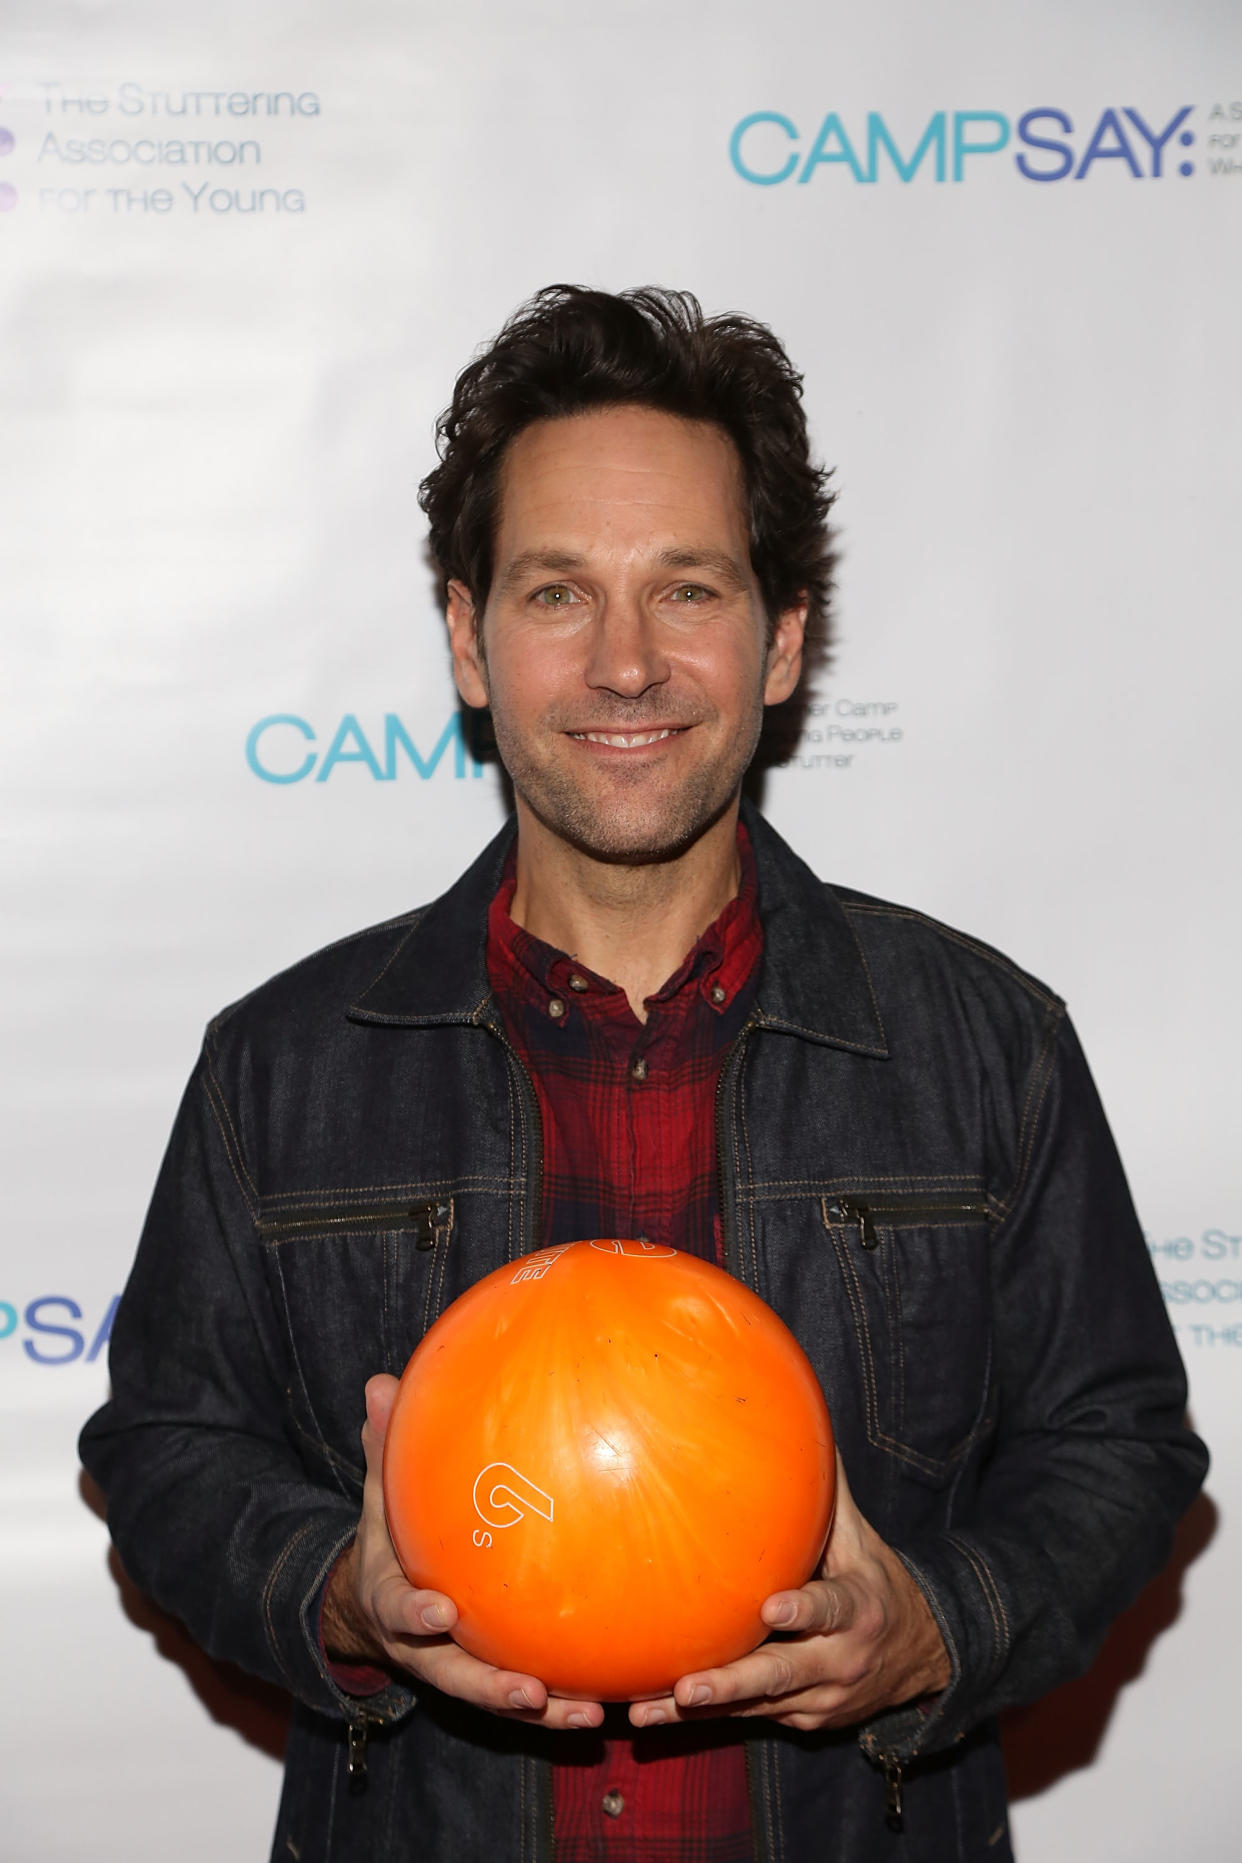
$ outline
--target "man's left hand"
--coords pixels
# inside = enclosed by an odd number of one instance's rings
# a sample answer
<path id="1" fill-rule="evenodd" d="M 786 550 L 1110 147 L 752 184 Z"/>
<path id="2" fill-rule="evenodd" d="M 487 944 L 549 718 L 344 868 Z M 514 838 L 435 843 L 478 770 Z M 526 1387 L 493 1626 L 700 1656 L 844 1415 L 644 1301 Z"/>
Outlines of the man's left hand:
<path id="1" fill-rule="evenodd" d="M 950 1661 L 926 1597 L 897 1556 L 856 1508 L 838 1455 L 836 1514 L 819 1576 L 799 1589 L 773 1594 L 760 1609 L 764 1624 L 789 1635 L 725 1666 L 688 1675 L 678 1680 L 670 1696 L 632 1704 L 629 1719 L 637 1728 L 720 1715 L 763 1716 L 804 1732 L 857 1724 L 879 1712 L 942 1690 L 950 1680 Z"/>

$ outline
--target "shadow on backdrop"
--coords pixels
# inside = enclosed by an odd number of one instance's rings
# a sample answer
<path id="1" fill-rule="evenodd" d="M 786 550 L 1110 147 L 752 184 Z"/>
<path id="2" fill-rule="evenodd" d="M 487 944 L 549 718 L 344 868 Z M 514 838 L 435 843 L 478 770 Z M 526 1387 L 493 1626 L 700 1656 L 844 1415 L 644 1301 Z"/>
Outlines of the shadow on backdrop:
<path id="1" fill-rule="evenodd" d="M 1200 1494 L 1178 1527 L 1170 1562 L 1114 1625 L 1089 1673 L 1059 1688 L 1032 1705 L 1012 1711 L 1003 1720 L 1003 1740 L 1011 1801 L 1037 1796 L 1068 1775 L 1093 1764 L 1122 1691 L 1143 1673 L 1151 1647 L 1177 1620 L 1183 1608 L 1182 1585 L 1184 1574 L 1216 1535 L 1220 1512 L 1208 1494 Z"/>
<path id="2" fill-rule="evenodd" d="M 1220 1512 L 1205 1493 L 1197 1499 L 1179 1526 L 1169 1564 L 1113 1627 L 1091 1671 L 1028 1707 L 1015 1710 L 1004 1718 L 1003 1739 L 1011 1800 L 1015 1801 L 1041 1794 L 1067 1775 L 1092 1765 L 1123 1690 L 1143 1673 L 1151 1647 L 1182 1613 L 1182 1577 L 1215 1536 Z M 284 1755 L 290 1704 L 284 1692 L 226 1663 L 213 1661 L 193 1641 L 178 1621 L 153 1605 L 127 1575 L 114 1548 L 107 1559 L 125 1614 L 136 1628 L 150 1636 L 160 1657 L 179 1666 L 213 1722 L 234 1731 L 252 1746 L 279 1761 Z M 83 1474 L 79 1483 L 85 1503 L 103 1519 L 104 1503 L 96 1485 Z"/>
<path id="3" fill-rule="evenodd" d="M 290 1712 L 289 1696 L 276 1687 L 252 1677 L 232 1664 L 214 1661 L 199 1648 L 179 1621 L 154 1605 L 129 1578 L 114 1548 L 109 1549 L 107 1563 L 127 1619 L 138 1629 L 150 1637 L 160 1657 L 180 1668 L 212 1721 L 235 1732 L 250 1745 L 277 1760 L 283 1760 Z M 105 1505 L 99 1489 L 89 1476 L 82 1474 L 78 1485 L 84 1502 L 101 1518 L 105 1517 Z"/>

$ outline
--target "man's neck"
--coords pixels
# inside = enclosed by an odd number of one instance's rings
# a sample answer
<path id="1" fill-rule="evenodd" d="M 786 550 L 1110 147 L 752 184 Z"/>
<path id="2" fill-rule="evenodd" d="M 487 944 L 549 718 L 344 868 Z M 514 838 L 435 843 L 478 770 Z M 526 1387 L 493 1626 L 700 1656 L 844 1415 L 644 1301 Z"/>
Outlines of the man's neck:
<path id="1" fill-rule="evenodd" d="M 622 987 L 637 1018 L 647 1020 L 645 1000 L 668 980 L 703 933 L 739 890 L 736 803 L 685 851 L 666 861 L 630 865 L 601 861 L 565 843 L 519 804 L 516 885 L 509 913 L 528 933 L 573 956 L 580 964 Z"/>

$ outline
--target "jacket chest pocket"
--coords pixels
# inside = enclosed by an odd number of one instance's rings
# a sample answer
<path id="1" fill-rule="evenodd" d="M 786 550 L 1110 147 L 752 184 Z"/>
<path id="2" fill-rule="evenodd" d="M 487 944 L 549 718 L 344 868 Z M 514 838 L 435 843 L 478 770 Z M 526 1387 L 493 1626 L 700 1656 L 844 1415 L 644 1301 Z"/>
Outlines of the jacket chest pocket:
<path id="1" fill-rule="evenodd" d="M 304 1452 L 317 1453 L 351 1489 L 362 1468 L 359 1441 L 365 1379 L 381 1371 L 399 1375 L 415 1345 L 439 1312 L 455 1218 L 453 1198 L 340 1193 L 323 1199 L 269 1199 L 258 1223 L 269 1279 L 287 1338 L 290 1415 Z"/>
<path id="2" fill-rule="evenodd" d="M 991 1379 L 991 1329 L 988 1260 L 988 1207 L 983 1196 L 915 1192 L 859 1194 L 823 1197 L 822 1217 L 837 1257 L 858 1347 L 868 1441 L 900 1462 L 909 1474 L 937 1486 L 946 1480 L 988 1426 L 987 1406 Z"/>

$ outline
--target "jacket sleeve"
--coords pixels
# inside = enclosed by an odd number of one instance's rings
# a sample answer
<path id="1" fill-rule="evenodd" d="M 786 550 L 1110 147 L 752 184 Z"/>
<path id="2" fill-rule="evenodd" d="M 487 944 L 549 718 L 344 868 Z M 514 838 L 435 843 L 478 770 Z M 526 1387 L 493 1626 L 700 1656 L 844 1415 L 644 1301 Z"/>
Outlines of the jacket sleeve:
<path id="1" fill-rule="evenodd" d="M 118 1309 L 110 1350 L 112 1397 L 87 1423 L 80 1442 L 82 1460 L 107 1496 L 109 1529 L 128 1573 L 159 1605 L 177 1615 L 207 1652 L 276 1683 L 320 1712 L 357 1718 L 361 1706 L 337 1688 L 322 1655 L 318 1626 L 321 1592 L 331 1567 L 356 1530 L 360 1501 L 309 1478 L 285 1424 L 286 1355 L 267 1289 L 257 1231 L 258 1198 L 237 1142 L 235 1122 L 205 1047 L 177 1116 L 132 1272 Z M 393 1684 L 364 1701 L 369 1718 L 393 1719 L 413 1705 L 410 1692 Z"/>
<path id="2" fill-rule="evenodd" d="M 1207 1468 L 1207 1451 L 1185 1424 L 1186 1386 L 1183 1368 L 1113 1140 L 1078 1040 L 1059 1004 L 1050 1022 L 1045 1050 L 1026 1087 L 1016 1184 L 991 1247 L 997 1425 L 988 1459 L 973 1495 L 952 1505 L 949 1525 L 896 1548 L 924 1590 L 947 1642 L 954 1679 L 932 1706 L 884 1715 L 864 1731 L 863 1746 L 900 1757 L 948 1745 L 981 1719 L 1043 1694 L 1089 1667 L 1112 1622 L 1168 1560 L 1175 1524 L 1197 1491 Z"/>

